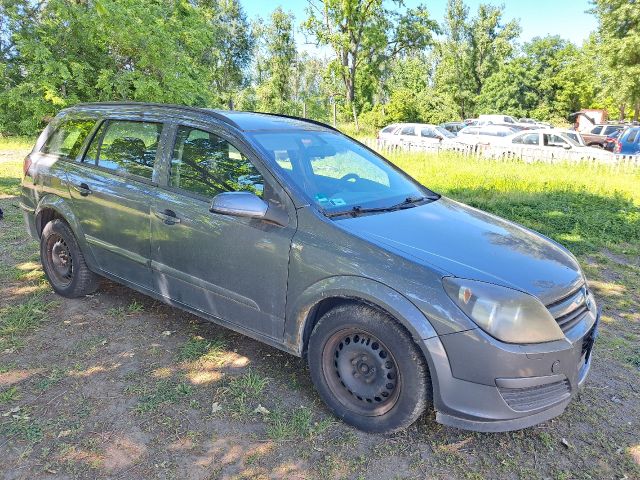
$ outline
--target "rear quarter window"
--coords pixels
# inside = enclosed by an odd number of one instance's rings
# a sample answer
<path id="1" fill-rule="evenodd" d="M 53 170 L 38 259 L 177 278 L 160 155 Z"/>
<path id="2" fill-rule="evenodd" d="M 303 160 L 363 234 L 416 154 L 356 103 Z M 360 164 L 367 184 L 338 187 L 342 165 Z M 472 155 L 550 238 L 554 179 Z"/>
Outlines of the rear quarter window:
<path id="1" fill-rule="evenodd" d="M 83 144 L 85 139 L 94 127 L 96 120 L 71 120 L 65 121 L 58 126 L 47 140 L 43 146 L 41 152 L 47 154 L 56 155 L 73 159 L 80 153 L 80 149 Z"/>

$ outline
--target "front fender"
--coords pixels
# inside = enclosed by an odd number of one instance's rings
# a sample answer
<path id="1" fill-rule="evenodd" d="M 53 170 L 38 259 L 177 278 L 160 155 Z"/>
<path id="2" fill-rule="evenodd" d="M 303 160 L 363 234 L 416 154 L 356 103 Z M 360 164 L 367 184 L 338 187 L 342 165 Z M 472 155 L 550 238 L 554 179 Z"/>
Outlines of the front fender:
<path id="1" fill-rule="evenodd" d="M 96 271 L 97 266 L 90 247 L 87 242 L 83 232 L 79 221 L 75 215 L 70 205 L 70 200 L 66 199 L 54 194 L 46 194 L 40 198 L 35 210 L 36 227 L 39 235 L 44 227 L 41 223 L 42 213 L 49 209 L 54 211 L 68 223 L 71 228 L 83 254 L 87 263 L 91 270 Z"/>
<path id="2" fill-rule="evenodd" d="M 305 329 L 312 316 L 310 314 L 317 305 L 323 300 L 331 298 L 341 298 L 361 301 L 382 309 L 397 320 L 407 329 L 418 344 L 422 345 L 422 340 L 438 336 L 435 329 L 421 311 L 404 296 L 387 285 L 371 279 L 355 276 L 336 276 L 326 278 L 308 287 L 287 309 L 284 337 L 285 343 L 299 354 L 303 353 Z"/>

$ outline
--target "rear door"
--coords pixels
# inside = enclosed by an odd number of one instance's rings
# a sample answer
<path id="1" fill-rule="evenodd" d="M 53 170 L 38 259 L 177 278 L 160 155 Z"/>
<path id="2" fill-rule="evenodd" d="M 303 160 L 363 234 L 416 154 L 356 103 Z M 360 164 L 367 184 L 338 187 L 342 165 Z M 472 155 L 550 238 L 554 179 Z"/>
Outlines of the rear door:
<path id="1" fill-rule="evenodd" d="M 75 214 L 80 221 L 84 235 L 100 268 L 111 275 L 131 282 L 146 289 L 152 289 L 153 285 L 150 267 L 150 206 L 156 191 L 154 166 L 158 153 L 163 123 L 126 119 L 110 119 L 103 122 L 95 134 L 83 158 L 69 169 L 68 176 Z"/>
<path id="2" fill-rule="evenodd" d="M 441 136 L 431 127 L 418 127 L 420 143 L 427 145 L 436 146 L 440 144 L 441 140 Z"/>
<path id="3" fill-rule="evenodd" d="M 400 146 L 401 145 L 407 145 L 414 144 L 418 142 L 418 138 L 416 132 L 416 127 L 413 125 L 408 125 L 401 127 L 397 133 Z"/>
<path id="4" fill-rule="evenodd" d="M 151 222 L 152 240 L 152 266 L 156 289 L 164 296 L 212 316 L 280 341 L 283 333 L 288 271 L 289 251 L 296 224 L 295 210 L 288 196 L 249 150 L 223 131 L 204 125 L 175 125 L 175 138 L 163 187 L 153 201 Z M 269 203 L 270 208 L 280 209 L 289 220 L 285 226 L 259 220 L 212 213 L 209 209 L 214 196 L 225 191 L 251 191 Z"/>

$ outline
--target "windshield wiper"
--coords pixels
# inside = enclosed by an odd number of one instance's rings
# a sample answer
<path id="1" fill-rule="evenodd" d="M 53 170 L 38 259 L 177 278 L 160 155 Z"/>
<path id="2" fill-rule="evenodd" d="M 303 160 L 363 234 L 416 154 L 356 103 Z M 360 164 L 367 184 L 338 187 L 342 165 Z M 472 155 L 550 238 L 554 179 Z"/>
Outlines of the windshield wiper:
<path id="1" fill-rule="evenodd" d="M 362 214 L 382 212 L 386 212 L 405 209 L 414 207 L 416 204 L 428 199 L 432 201 L 439 199 L 439 196 L 431 196 L 427 197 L 423 196 L 411 196 L 397 204 L 387 207 L 364 208 L 360 206 L 355 206 L 348 210 L 333 212 L 328 212 L 324 214 L 328 217 L 331 218 L 340 216 L 351 215 L 355 217 Z"/>

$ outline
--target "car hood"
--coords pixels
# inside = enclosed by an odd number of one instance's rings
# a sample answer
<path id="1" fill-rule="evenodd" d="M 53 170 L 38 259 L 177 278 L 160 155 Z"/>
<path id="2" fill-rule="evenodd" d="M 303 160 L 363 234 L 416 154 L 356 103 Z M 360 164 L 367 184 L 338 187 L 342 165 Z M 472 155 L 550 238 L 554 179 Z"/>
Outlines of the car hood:
<path id="1" fill-rule="evenodd" d="M 445 274 L 494 283 L 513 288 L 535 295 L 546 304 L 558 299 L 573 291 L 583 280 L 580 268 L 574 257 L 563 247 L 549 239 L 519 225 L 444 197 L 436 201 L 407 209 L 338 220 L 336 224 L 351 234 L 408 258 L 438 269 Z"/>

